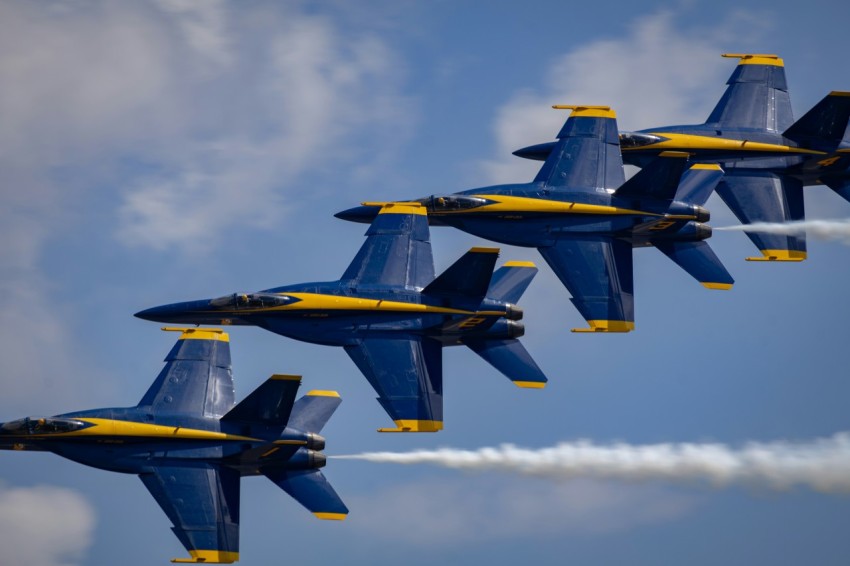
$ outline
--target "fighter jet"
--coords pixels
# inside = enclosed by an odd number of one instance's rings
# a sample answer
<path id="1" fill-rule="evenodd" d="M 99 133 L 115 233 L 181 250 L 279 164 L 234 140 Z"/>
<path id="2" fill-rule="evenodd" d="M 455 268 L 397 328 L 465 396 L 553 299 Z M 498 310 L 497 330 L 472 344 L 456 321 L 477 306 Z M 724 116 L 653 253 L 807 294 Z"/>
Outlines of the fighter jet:
<path id="1" fill-rule="evenodd" d="M 799 221 L 804 219 L 803 185 L 825 184 L 845 199 L 850 201 L 850 92 L 833 91 L 794 123 L 782 58 L 772 54 L 724 54 L 723 57 L 739 59 L 739 64 L 727 82 L 728 88 L 704 124 L 655 127 L 635 132 L 620 132 L 620 140 L 624 163 L 644 167 L 663 151 L 687 151 L 695 162 L 720 164 L 726 175 L 716 188 L 719 195 L 742 223 Z M 802 261 L 807 257 L 805 235 L 786 235 L 746 232 L 763 256 L 746 258 L 751 261 Z M 546 160 L 557 141 L 519 149 L 513 154 L 530 159 Z"/>
<path id="2" fill-rule="evenodd" d="M 688 170 L 687 153 L 667 152 L 626 182 L 617 138 L 616 113 L 607 106 L 555 106 L 573 110 L 558 136 L 557 143 L 532 183 L 485 187 L 453 194 L 427 197 L 417 201 L 427 208 L 430 224 L 452 226 L 472 234 L 510 245 L 536 247 L 574 297 L 572 301 L 591 328 L 573 330 L 577 332 L 628 332 L 634 328 L 632 247 L 655 246 L 709 289 L 730 289 L 734 281 L 704 240 L 711 235 L 708 212 L 702 206 L 723 174 L 718 165 L 696 164 Z M 371 221 L 379 208 L 368 203 L 336 214 L 338 218 L 362 222 Z"/>
<path id="3" fill-rule="evenodd" d="M 0 450 L 48 451 L 95 468 L 138 475 L 173 524 L 173 531 L 192 557 L 171 560 L 180 563 L 233 563 L 239 559 L 240 477 L 263 475 L 321 519 L 343 520 L 349 512 L 320 471 L 325 464 L 325 440 L 318 434 L 342 400 L 334 391 L 311 391 L 295 402 L 301 376 L 273 375 L 240 403 L 235 405 L 228 334 L 219 329 L 163 328 L 183 332 L 165 360 L 166 365 L 137 406 L 80 411 L 49 417 L 29 417 L 0 424 Z"/>
<path id="4" fill-rule="evenodd" d="M 340 280 L 278 287 L 255 293 L 236 293 L 213 299 L 178 303 L 148 309 L 135 314 L 140 318 L 163 322 L 227 325 L 253 325 L 290 338 L 323 345 L 342 346 L 379 395 L 378 401 L 398 426 L 380 432 L 434 432 L 443 429 L 442 347 L 464 344 L 522 388 L 542 388 L 548 380 L 518 340 L 524 333 L 522 310 L 515 305 L 538 270 L 529 262 L 509 262 L 493 273 L 499 249 L 474 247 L 435 279 L 426 208 L 418 203 L 376 205 L 377 214 L 367 233 L 367 239 Z"/>

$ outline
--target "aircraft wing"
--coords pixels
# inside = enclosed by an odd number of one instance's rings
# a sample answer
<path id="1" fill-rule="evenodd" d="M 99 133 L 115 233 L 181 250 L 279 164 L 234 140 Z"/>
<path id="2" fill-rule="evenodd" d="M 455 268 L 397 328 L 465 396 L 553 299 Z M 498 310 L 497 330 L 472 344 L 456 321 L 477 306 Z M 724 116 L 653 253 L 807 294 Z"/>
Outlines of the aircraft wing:
<path id="1" fill-rule="evenodd" d="M 604 236 L 589 235 L 584 237 L 572 237 L 559 240 L 552 246 L 539 248 L 541 254 L 572 295 L 572 302 L 590 325 L 590 329 L 573 329 L 574 332 L 627 332 L 634 329 L 632 245 L 628 242 Z"/>
<path id="2" fill-rule="evenodd" d="M 267 477 L 317 517 L 324 520 L 344 520 L 349 512 L 347 508 L 320 470 L 316 469 L 308 470 L 282 470 L 263 472 Z"/>
<path id="3" fill-rule="evenodd" d="M 742 175 L 731 174 L 727 174 L 717 186 L 717 193 L 743 224 L 750 224 L 759 222 L 780 223 L 804 219 L 803 187 L 802 182 L 791 177 L 767 172 Z M 746 258 L 752 261 L 803 261 L 806 257 L 806 242 L 805 235 L 787 235 L 753 232 L 746 232 L 748 236 L 762 253 L 764 257 Z"/>
<path id="4" fill-rule="evenodd" d="M 151 411 L 180 412 L 199 415 L 222 416 L 234 405 L 234 388 L 231 371 L 231 363 L 228 334 L 218 329 L 196 328 L 167 328 L 165 329 L 183 331 L 177 342 L 165 359 L 166 365 L 140 401 L 139 406 L 151 406 Z"/>
<path id="5" fill-rule="evenodd" d="M 435 279 L 434 267 L 426 209 L 418 203 L 388 203 L 383 206 L 366 233 L 367 238 L 340 280 L 354 287 L 373 285 L 404 287 L 422 289 Z"/>
<path id="6" fill-rule="evenodd" d="M 149 473 L 139 474 L 141 480 L 174 525 L 173 531 L 192 557 L 188 559 L 174 559 L 173 562 L 213 562 L 232 563 L 239 559 L 239 519 L 240 477 L 237 471 L 215 465 L 208 465 L 204 467 L 182 467 L 160 466 Z"/>
<path id="7" fill-rule="evenodd" d="M 367 338 L 352 346 L 346 346 L 345 350 L 379 395 L 378 400 L 397 425 L 396 429 L 380 429 L 381 432 L 434 432 L 443 429 L 442 396 L 442 346 L 439 342 L 425 337 L 410 335 L 397 338 Z"/>

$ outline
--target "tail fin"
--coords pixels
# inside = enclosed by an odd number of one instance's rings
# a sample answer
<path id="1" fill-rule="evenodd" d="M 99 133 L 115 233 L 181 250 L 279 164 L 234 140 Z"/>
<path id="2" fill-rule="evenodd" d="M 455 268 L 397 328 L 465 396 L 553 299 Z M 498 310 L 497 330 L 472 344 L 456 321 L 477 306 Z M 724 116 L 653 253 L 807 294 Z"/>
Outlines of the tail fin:
<path id="1" fill-rule="evenodd" d="M 493 273 L 486 296 L 491 299 L 501 302 L 512 304 L 516 304 L 529 286 L 538 271 L 534 263 L 530 262 L 510 261 Z"/>
<path id="2" fill-rule="evenodd" d="M 621 185 L 625 180 L 619 142 L 615 112 L 606 106 L 553 106 L 558 109 L 571 109 L 572 112 L 557 137 L 557 142 L 534 180 L 535 183 L 543 183 L 548 187 L 556 189 L 568 187 L 572 190 L 594 191 L 598 188 L 615 188 Z"/>
<path id="3" fill-rule="evenodd" d="M 726 290 L 731 289 L 734 283 L 733 279 L 706 241 L 687 242 L 663 241 L 657 243 L 653 242 L 656 247 L 703 285 L 707 288 L 712 289 Z"/>
<path id="4" fill-rule="evenodd" d="M 819 102 L 784 132 L 783 136 L 796 142 L 804 147 L 830 152 L 838 148 L 842 141 L 850 142 L 850 129 L 848 125 L 850 121 L 850 92 L 833 91 Z"/>
<path id="5" fill-rule="evenodd" d="M 309 470 L 282 470 L 263 472 L 267 477 L 317 517 L 324 520 L 344 520 L 349 512 L 347 508 L 320 470 L 316 469 Z"/>
<path id="6" fill-rule="evenodd" d="M 689 154 L 682 152 L 665 151 L 638 172 L 615 191 L 617 197 L 632 198 L 648 197 L 653 199 L 672 201 L 680 184 L 680 180 L 688 165 Z"/>
<path id="7" fill-rule="evenodd" d="M 319 433 L 341 403 L 341 399 L 338 393 L 334 391 L 312 390 L 295 402 L 288 424 L 289 427 L 305 432 Z"/>
<path id="8" fill-rule="evenodd" d="M 480 304 L 486 294 L 493 275 L 493 271 L 499 252 L 498 248 L 473 247 L 422 290 L 422 294 L 443 298 L 451 307 L 475 309 Z"/>
<path id="9" fill-rule="evenodd" d="M 674 200 L 690 204 L 703 205 L 715 189 L 723 174 L 723 170 L 717 164 L 695 164 L 688 169 L 688 154 L 683 152 L 665 151 L 638 172 L 614 192 L 619 197 L 640 199 L 641 197 L 670 202 Z"/>
<path id="10" fill-rule="evenodd" d="M 167 412 L 219 416 L 228 411 L 234 404 L 234 389 L 231 370 L 229 335 L 221 329 L 207 328 L 186 328 L 164 327 L 164 331 L 180 331 L 181 335 L 165 359 L 166 365 L 140 401 L 138 406 L 148 406 L 152 412 L 162 410 Z"/>
<path id="11" fill-rule="evenodd" d="M 358 286 L 379 285 L 409 288 L 422 288 L 434 279 L 433 261 L 428 222 L 426 209 L 416 202 L 380 203 L 381 207 L 366 233 L 366 240 L 340 279 L 352 287 Z"/>
<path id="12" fill-rule="evenodd" d="M 695 164 L 683 174 L 680 181 L 673 200 L 695 205 L 703 205 L 714 191 L 724 174 L 722 168 L 716 164 Z"/>
<path id="13" fill-rule="evenodd" d="M 785 75 L 783 60 L 776 55 L 760 54 L 723 54 L 723 57 L 740 59 L 738 65 L 727 82 L 728 87 L 720 100 L 705 123 L 720 128 L 748 128 L 778 132 L 786 131 L 793 122 L 793 117 Z"/>
<path id="14" fill-rule="evenodd" d="M 276 374 L 272 376 L 223 416 L 221 421 L 238 421 L 249 424 L 282 429 L 287 426 L 293 407 L 297 390 L 301 382 L 301 376 Z"/>
<path id="15" fill-rule="evenodd" d="M 516 385 L 523 388 L 543 388 L 548 380 L 519 340 L 515 339 L 499 340 L 482 340 L 472 339 L 463 341 L 467 346 L 507 377 Z"/>

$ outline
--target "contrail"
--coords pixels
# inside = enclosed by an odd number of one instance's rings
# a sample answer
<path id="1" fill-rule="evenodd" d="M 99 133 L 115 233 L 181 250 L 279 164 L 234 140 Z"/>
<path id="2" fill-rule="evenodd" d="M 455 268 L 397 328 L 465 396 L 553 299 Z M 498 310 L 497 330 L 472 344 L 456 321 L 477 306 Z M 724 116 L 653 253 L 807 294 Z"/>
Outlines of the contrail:
<path id="1" fill-rule="evenodd" d="M 521 448 L 509 444 L 472 450 L 449 449 L 420 450 L 403 453 L 374 452 L 336 457 L 394 464 L 426 464 L 473 471 L 497 471 L 559 479 L 568 479 L 580 477 L 632 481 L 657 481 L 704 482 L 717 487 L 740 484 L 783 490 L 796 486 L 806 486 L 817 491 L 833 493 L 850 493 L 850 432 L 841 432 L 831 437 L 800 443 L 782 441 L 766 443 L 751 442 L 737 448 L 715 443 L 672 443 L 641 445 L 618 443 L 602 445 L 585 440 L 561 443 L 552 447 L 536 449 Z"/>
<path id="2" fill-rule="evenodd" d="M 850 246 L 850 219 L 842 220 L 810 220 L 779 223 L 771 223 L 761 222 L 757 223 L 718 227 L 713 230 L 726 231 L 734 231 L 757 232 L 785 235 L 802 235 L 807 234 L 822 240 L 841 240 Z"/>

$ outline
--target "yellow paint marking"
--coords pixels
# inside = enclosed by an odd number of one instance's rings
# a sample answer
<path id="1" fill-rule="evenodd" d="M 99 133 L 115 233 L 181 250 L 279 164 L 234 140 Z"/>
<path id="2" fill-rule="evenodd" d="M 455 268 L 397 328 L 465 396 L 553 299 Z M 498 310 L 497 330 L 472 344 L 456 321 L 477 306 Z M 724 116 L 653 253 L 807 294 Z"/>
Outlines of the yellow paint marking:
<path id="1" fill-rule="evenodd" d="M 835 157 L 828 158 L 817 162 L 817 165 L 824 167 L 828 167 L 828 166 L 832 165 L 841 159 L 841 156 L 833 156 Z"/>
<path id="2" fill-rule="evenodd" d="M 172 563 L 219 563 L 230 564 L 239 561 L 239 553 L 219 550 L 190 550 L 189 552 L 192 558 L 176 558 L 171 560 Z"/>
<path id="3" fill-rule="evenodd" d="M 301 375 L 281 374 L 274 374 L 268 379 L 272 380 L 301 381 L 302 377 Z"/>
<path id="4" fill-rule="evenodd" d="M 659 157 L 682 158 L 688 158 L 691 154 L 687 152 L 676 151 L 672 150 L 667 150 L 669 151 L 664 151 L 659 154 Z"/>
<path id="5" fill-rule="evenodd" d="M 443 425 L 442 421 L 422 420 L 394 420 L 398 428 L 384 428 L 378 429 L 378 432 L 436 432 L 443 429 Z"/>
<path id="6" fill-rule="evenodd" d="M 807 257 L 807 253 L 803 251 L 789 250 L 760 250 L 764 256 L 760 257 L 747 257 L 746 261 L 766 261 L 789 262 L 799 262 L 805 260 Z"/>
<path id="7" fill-rule="evenodd" d="M 732 289 L 733 285 L 734 284 L 722 283 L 702 282 L 701 284 L 705 287 L 709 289 L 720 290 L 728 290 Z"/>
<path id="8" fill-rule="evenodd" d="M 336 397 L 340 397 L 339 393 L 335 391 L 329 390 L 311 390 L 305 395 L 310 396 L 319 396 Z"/>
<path id="9" fill-rule="evenodd" d="M 720 55 L 725 58 L 740 58 L 739 65 L 750 64 L 756 64 L 773 66 L 784 67 L 784 62 L 777 54 L 742 54 L 727 53 Z"/>
<path id="10" fill-rule="evenodd" d="M 392 202 L 383 204 L 378 214 L 396 214 L 427 215 L 427 211 L 421 202 Z"/>
<path id="11" fill-rule="evenodd" d="M 479 253 L 500 254 L 500 248 L 486 247 L 472 247 L 469 252 L 475 253 Z"/>
<path id="12" fill-rule="evenodd" d="M 587 321 L 591 328 L 578 328 L 572 329 L 572 332 L 579 333 L 605 332 L 614 333 L 622 333 L 634 330 L 635 326 L 634 322 L 629 321 L 607 320 L 591 320 Z"/>
<path id="13" fill-rule="evenodd" d="M 341 513 L 319 512 L 312 513 L 318 518 L 322 520 L 336 520 L 341 521 L 346 519 L 347 514 Z"/>
<path id="14" fill-rule="evenodd" d="M 540 382 L 518 381 L 512 382 L 517 386 L 521 388 L 540 389 L 544 388 L 546 384 L 545 382 Z"/>
<path id="15" fill-rule="evenodd" d="M 178 327 L 177 327 L 162 327 L 161 330 L 166 331 L 175 331 L 182 332 L 182 333 L 178 340 L 194 339 L 207 340 L 214 340 L 226 342 L 229 342 L 229 336 L 223 329 L 213 328 Z"/>
<path id="16" fill-rule="evenodd" d="M 612 118 L 616 118 L 616 113 L 608 106 L 580 105 L 553 105 L 552 108 L 557 109 L 567 109 L 572 110 L 570 117 L 589 117 Z"/>
<path id="17" fill-rule="evenodd" d="M 719 164 L 713 163 L 712 164 L 706 163 L 698 163 L 690 167 L 690 169 L 695 170 L 708 170 L 723 171 Z"/>
<path id="18" fill-rule="evenodd" d="M 533 262 L 529 261 L 509 261 L 504 264 L 504 267 L 523 267 L 536 268 L 536 266 Z"/>
<path id="19" fill-rule="evenodd" d="M 117 420 L 94 418 L 79 418 L 80 421 L 93 424 L 93 426 L 65 433 L 53 433 L 48 436 L 62 437 L 101 436 L 164 438 L 191 440 L 242 441 L 258 441 L 259 439 L 238 435 L 233 435 L 219 432 L 187 428 Z"/>
<path id="20" fill-rule="evenodd" d="M 475 196 L 493 201 L 494 202 L 472 209 L 456 211 L 445 211 L 431 212 L 432 215 L 471 214 L 500 212 L 511 213 L 529 212 L 534 213 L 571 214 L 620 215 L 628 215 L 635 214 L 649 216 L 661 216 L 661 214 L 652 213 L 604 205 L 585 204 L 581 203 L 558 201 L 536 198 L 501 195 L 490 195 L 479 194 Z"/>
<path id="21" fill-rule="evenodd" d="M 826 155 L 826 152 L 819 151 L 790 146 L 724 138 L 654 131 L 650 134 L 667 138 L 659 142 L 633 148 L 625 147 L 621 148 L 621 152 L 638 152 L 650 149 L 659 149 L 684 151 L 697 150 L 744 151 L 756 154 L 760 152 L 794 154 L 815 155 Z"/>

